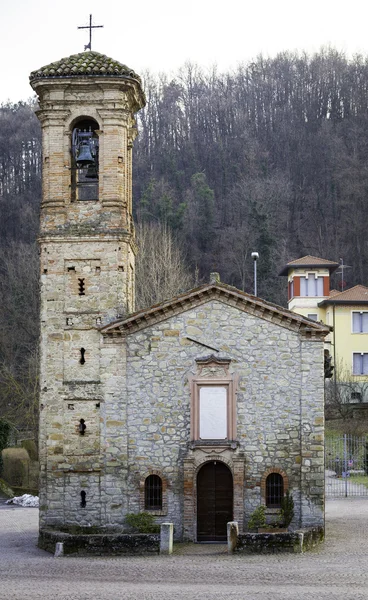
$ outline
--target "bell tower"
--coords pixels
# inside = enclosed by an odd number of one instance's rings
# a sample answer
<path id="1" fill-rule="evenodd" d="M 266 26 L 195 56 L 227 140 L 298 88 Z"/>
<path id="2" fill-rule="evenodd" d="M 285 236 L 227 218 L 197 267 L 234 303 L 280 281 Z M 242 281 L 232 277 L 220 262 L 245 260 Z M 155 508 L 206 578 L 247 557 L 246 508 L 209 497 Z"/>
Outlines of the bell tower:
<path id="1" fill-rule="evenodd" d="M 101 337 L 98 328 L 120 314 L 134 311 L 134 277 L 136 247 L 132 214 L 132 148 L 136 133 L 135 113 L 146 104 L 139 76 L 126 66 L 97 52 L 89 51 L 68 57 L 31 73 L 30 82 L 39 99 L 38 116 L 42 127 L 43 161 L 41 217 L 39 241 L 41 270 L 40 403 L 41 523 L 49 525 L 80 521 L 80 515 L 73 517 L 73 501 L 66 505 L 64 500 L 75 492 L 82 504 L 94 494 L 96 498 L 103 471 L 103 439 L 100 432 L 102 413 Z"/>
<path id="2" fill-rule="evenodd" d="M 105 255 L 105 265 L 96 265 L 89 270 L 85 264 L 69 265 L 63 275 L 66 287 L 79 296 L 76 307 L 65 297 L 71 311 L 88 312 L 90 304 L 94 312 L 109 313 L 119 307 L 131 312 L 134 308 L 134 228 L 132 216 L 132 147 L 136 132 L 134 114 L 146 104 L 139 76 L 125 66 L 96 52 L 91 51 L 71 56 L 33 72 L 30 77 L 31 85 L 38 95 L 40 106 L 38 116 L 42 124 L 43 142 L 43 189 L 40 236 L 43 273 L 49 281 L 56 263 L 48 261 L 52 246 L 58 265 L 55 275 L 61 276 L 60 260 L 73 261 L 93 259 L 99 261 Z M 56 279 L 51 287 L 60 289 L 61 279 L 55 287 Z M 98 283 L 94 280 L 98 273 Z"/>

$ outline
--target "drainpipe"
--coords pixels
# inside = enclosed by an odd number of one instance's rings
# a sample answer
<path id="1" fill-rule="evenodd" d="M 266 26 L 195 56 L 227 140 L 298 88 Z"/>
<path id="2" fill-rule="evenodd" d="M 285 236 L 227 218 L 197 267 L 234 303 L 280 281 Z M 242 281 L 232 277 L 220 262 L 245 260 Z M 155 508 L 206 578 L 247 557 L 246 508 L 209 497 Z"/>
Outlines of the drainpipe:
<path id="1" fill-rule="evenodd" d="M 334 389 L 335 399 L 336 401 L 337 383 L 336 362 L 336 354 L 335 333 L 336 330 L 335 325 L 335 306 L 334 303 L 332 307 L 333 309 L 333 346 L 334 366 Z"/>

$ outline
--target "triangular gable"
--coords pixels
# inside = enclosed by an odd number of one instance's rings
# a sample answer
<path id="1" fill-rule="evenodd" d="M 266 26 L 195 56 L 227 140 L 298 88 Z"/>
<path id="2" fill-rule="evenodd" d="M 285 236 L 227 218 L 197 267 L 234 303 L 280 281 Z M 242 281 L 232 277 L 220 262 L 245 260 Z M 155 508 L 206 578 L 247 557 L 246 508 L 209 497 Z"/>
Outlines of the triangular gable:
<path id="1" fill-rule="evenodd" d="M 191 290 L 176 297 L 135 313 L 124 319 L 117 320 L 100 328 L 101 333 L 108 336 L 125 335 L 145 328 L 197 307 L 212 300 L 216 300 L 250 314 L 290 330 L 297 331 L 309 338 L 322 339 L 331 331 L 330 327 L 310 320 L 300 315 L 222 283 L 207 284 Z"/>

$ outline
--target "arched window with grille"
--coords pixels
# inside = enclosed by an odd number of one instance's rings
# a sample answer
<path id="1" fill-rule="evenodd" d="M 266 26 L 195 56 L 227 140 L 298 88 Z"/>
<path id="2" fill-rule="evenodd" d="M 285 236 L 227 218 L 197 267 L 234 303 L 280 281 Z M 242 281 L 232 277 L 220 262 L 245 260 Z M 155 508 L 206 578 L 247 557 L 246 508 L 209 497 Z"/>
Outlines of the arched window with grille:
<path id="1" fill-rule="evenodd" d="M 267 507 L 272 508 L 277 508 L 281 507 L 281 502 L 284 495 L 284 481 L 282 475 L 275 472 L 273 472 L 268 475 L 266 479 L 265 492 L 265 502 Z"/>
<path id="2" fill-rule="evenodd" d="M 162 497 L 162 479 L 157 475 L 153 474 L 148 476 L 145 480 L 145 487 L 144 491 L 145 493 L 145 510 L 162 510 L 162 504 L 163 506 Z"/>

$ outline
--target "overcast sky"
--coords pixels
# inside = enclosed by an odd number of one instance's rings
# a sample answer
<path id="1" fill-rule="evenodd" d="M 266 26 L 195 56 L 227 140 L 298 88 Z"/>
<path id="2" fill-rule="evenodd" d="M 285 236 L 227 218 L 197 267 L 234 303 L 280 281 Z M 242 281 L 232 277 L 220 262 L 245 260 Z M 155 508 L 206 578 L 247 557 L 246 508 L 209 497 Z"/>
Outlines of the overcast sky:
<path id="1" fill-rule="evenodd" d="M 93 14 L 93 24 L 105 26 L 93 32 L 92 49 L 115 58 L 141 74 L 147 68 L 154 72 L 173 72 L 188 60 L 207 68 L 217 63 L 220 70 L 235 68 L 240 63 L 256 57 L 260 52 L 269 57 L 285 50 L 297 50 L 318 51 L 321 46 L 331 45 L 351 56 L 357 52 L 368 54 L 368 4 L 367 0 L 275 0 L 250 1 L 246 0 L 184 0 L 140 0 L 134 3 L 123 0 L 20 0 L 0 0 L 0 67 L 1 79 L 0 102 L 24 100 L 33 95 L 27 80 L 31 71 L 64 57 L 83 51 L 88 41 L 88 30 L 78 30 L 76 26 L 89 24 L 89 13 Z"/>

